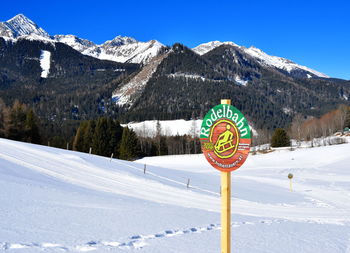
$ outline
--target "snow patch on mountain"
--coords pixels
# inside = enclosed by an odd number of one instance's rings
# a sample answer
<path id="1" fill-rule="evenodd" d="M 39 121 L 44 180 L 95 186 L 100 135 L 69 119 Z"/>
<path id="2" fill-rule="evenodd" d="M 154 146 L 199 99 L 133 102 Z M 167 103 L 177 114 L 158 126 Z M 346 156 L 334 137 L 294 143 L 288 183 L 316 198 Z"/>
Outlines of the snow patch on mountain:
<path id="1" fill-rule="evenodd" d="M 299 65 L 287 59 L 281 57 L 273 56 L 267 54 L 258 48 L 252 47 L 248 48 L 243 48 L 244 52 L 257 59 L 264 65 L 272 66 L 286 71 L 290 73 L 294 70 L 299 69 L 306 71 L 318 77 L 326 78 L 330 77 L 326 75 L 317 71 L 301 65 Z M 310 79 L 309 75 L 308 76 Z"/>
<path id="2" fill-rule="evenodd" d="M 284 113 L 288 115 L 292 114 L 293 112 L 293 110 L 292 109 L 288 107 L 284 107 L 283 110 Z"/>
<path id="3" fill-rule="evenodd" d="M 83 52 L 83 51 L 88 49 L 89 48 L 97 46 L 92 42 L 88 40 L 79 38 L 77 36 L 73 35 L 55 35 L 54 38 L 55 41 L 63 43 L 70 46 L 71 47 L 78 51 Z"/>
<path id="4" fill-rule="evenodd" d="M 98 47 L 99 50 L 87 51 L 82 52 L 89 55 L 94 56 L 100 59 L 109 60 L 126 63 L 148 63 L 153 57 L 157 56 L 162 48 L 164 48 L 164 45 L 157 41 L 153 40 L 146 42 L 140 42 L 135 40 L 126 44 L 118 45 L 120 44 L 114 45 L 114 43 L 107 42 Z M 131 37 L 127 39 L 132 39 Z"/>
<path id="5" fill-rule="evenodd" d="M 240 76 L 236 75 L 235 78 L 235 82 L 240 85 L 245 86 L 248 84 L 248 80 L 244 79 L 243 80 Z"/>
<path id="6" fill-rule="evenodd" d="M 240 48 L 241 47 L 232 42 L 224 42 L 216 41 L 212 41 L 210 42 L 204 43 L 192 49 L 195 52 L 200 55 L 203 55 L 212 50 L 222 45 L 229 45 Z"/>
<path id="7" fill-rule="evenodd" d="M 41 77 L 43 78 L 47 78 L 49 73 L 50 69 L 51 52 L 45 50 L 41 50 L 40 61 L 40 65 L 42 69 Z"/>

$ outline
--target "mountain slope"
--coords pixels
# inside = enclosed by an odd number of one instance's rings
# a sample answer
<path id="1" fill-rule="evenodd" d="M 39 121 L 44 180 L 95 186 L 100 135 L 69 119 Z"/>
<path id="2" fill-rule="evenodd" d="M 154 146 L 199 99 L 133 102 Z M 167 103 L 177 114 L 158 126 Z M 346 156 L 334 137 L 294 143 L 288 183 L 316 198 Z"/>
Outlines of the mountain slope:
<path id="1" fill-rule="evenodd" d="M 61 126 L 66 120 L 79 119 L 88 119 L 107 114 L 111 115 L 115 113 L 111 98 L 112 91 L 117 87 L 118 83 L 140 67 L 136 64 L 116 63 L 118 62 L 100 60 L 89 56 L 83 55 L 70 47 L 62 43 L 48 43 L 40 41 L 20 38 L 15 41 L 7 41 L 0 37 L 0 96 L 8 105 L 12 105 L 13 101 L 17 99 L 33 108 L 43 124 L 54 124 L 58 133 L 63 130 Z"/>
<path id="2" fill-rule="evenodd" d="M 256 59 L 261 65 L 273 67 L 284 72 L 289 74 L 294 77 L 303 78 L 314 78 L 312 77 L 321 78 L 329 78 L 329 76 L 304 66 L 299 65 L 287 59 L 280 57 L 275 56 L 271 56 L 259 49 L 254 47 L 247 48 L 239 46 L 232 42 L 228 42 L 212 41 L 213 42 L 204 43 L 192 49 L 198 54 L 203 55 L 218 47 L 222 45 L 230 45 L 239 48 L 249 55 Z"/>
<path id="3" fill-rule="evenodd" d="M 241 110 L 249 119 L 255 128 L 272 129 L 283 126 L 287 126 L 295 113 L 300 113 L 306 116 L 319 116 L 341 103 L 350 103 L 342 96 L 350 93 L 350 84 L 341 83 L 328 79 L 295 78 L 277 69 L 262 64 L 253 57 L 246 53 L 244 49 L 231 44 L 224 44 L 209 51 L 201 56 L 180 44 L 175 44 L 169 51 L 150 78 L 142 80 L 130 87 L 128 97 L 133 97 L 133 87 L 137 87 L 138 83 L 142 83 L 142 89 L 138 89 L 136 98 L 131 103 L 118 89 L 113 93 L 118 95 L 119 105 L 125 105 L 119 101 L 125 101 L 129 103 L 127 107 L 128 113 L 126 117 L 128 121 L 134 120 L 139 121 L 147 119 L 173 119 L 178 118 L 190 119 L 193 113 L 198 117 L 205 114 L 210 108 L 219 102 L 221 98 L 228 97 L 234 100 L 233 104 Z"/>

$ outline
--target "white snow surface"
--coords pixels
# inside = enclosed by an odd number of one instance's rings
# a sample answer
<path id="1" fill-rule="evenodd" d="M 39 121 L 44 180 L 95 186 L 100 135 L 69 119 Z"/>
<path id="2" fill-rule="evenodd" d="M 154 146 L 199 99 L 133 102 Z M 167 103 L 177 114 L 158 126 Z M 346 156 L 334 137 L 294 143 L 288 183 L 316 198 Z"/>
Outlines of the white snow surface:
<path id="1" fill-rule="evenodd" d="M 40 65 L 42 69 L 41 77 L 43 78 L 47 78 L 50 71 L 50 67 L 51 63 L 50 64 L 51 56 L 51 52 L 45 50 L 41 50 L 40 61 Z"/>
<path id="2" fill-rule="evenodd" d="M 236 83 L 240 85 L 245 86 L 248 84 L 248 80 L 244 79 L 243 80 L 240 76 L 236 75 L 235 78 Z"/>
<path id="3" fill-rule="evenodd" d="M 211 167 L 202 155 L 190 155 L 150 157 L 134 162 L 130 162 L 48 147 L 0 139 L 0 251 L 17 252 L 133 252 L 162 253 L 167 252 L 190 253 L 196 252 L 209 253 L 220 251 L 220 173 Z M 348 169 L 350 143 L 310 149 L 278 150 L 268 154 L 250 155 L 246 163 L 238 170 L 232 173 L 232 252 L 286 252 L 335 253 L 346 252 L 349 248 L 350 222 L 350 173 Z M 289 190 L 288 173 L 294 173 L 293 192 Z M 190 178 L 190 188 L 185 187 Z"/>

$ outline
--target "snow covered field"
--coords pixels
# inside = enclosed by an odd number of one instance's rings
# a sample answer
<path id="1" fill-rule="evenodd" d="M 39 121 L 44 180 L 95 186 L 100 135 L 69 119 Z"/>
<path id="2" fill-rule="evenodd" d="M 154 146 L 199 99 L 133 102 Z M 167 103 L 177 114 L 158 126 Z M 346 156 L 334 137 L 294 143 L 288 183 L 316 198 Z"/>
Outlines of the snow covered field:
<path id="1" fill-rule="evenodd" d="M 195 132 L 199 137 L 200 127 L 201 129 L 202 120 L 187 120 L 180 119 L 176 120 L 165 120 L 159 121 L 161 128 L 161 134 L 165 136 L 188 135 L 193 135 Z M 156 134 L 157 124 L 157 120 L 149 120 L 141 122 L 133 122 L 126 124 L 122 124 L 123 127 L 127 126 L 135 131 L 138 136 L 147 137 L 155 137 L 157 133 Z"/>
<path id="2" fill-rule="evenodd" d="M 202 125 L 202 119 L 190 120 L 178 119 L 176 120 L 160 120 L 159 123 L 161 127 L 161 135 L 167 136 L 186 135 L 191 135 L 191 136 L 195 135 L 199 137 L 201 125 Z M 127 124 L 122 124 L 123 127 L 127 126 L 135 131 L 138 136 L 147 137 L 155 137 L 157 133 L 156 134 L 157 124 L 157 120 L 148 120 L 140 122 L 131 122 Z M 256 130 L 252 128 L 253 134 L 257 135 Z"/>
<path id="3" fill-rule="evenodd" d="M 11 252 L 134 252 L 161 253 L 169 252 L 186 253 L 205 253 L 220 252 L 220 199 L 219 195 L 220 173 L 210 167 L 202 155 L 169 156 L 144 158 L 136 162 L 128 162 L 81 153 L 0 139 L 0 251 Z M 232 252 L 295 252 L 350 253 L 350 143 L 316 148 L 290 150 L 277 150 L 268 154 L 250 155 L 243 167 L 232 174 Z M 293 192 L 289 191 L 288 173 L 294 173 Z M 190 188 L 185 187 L 190 179 Z M 144 163 L 147 169 L 144 175 Z"/>

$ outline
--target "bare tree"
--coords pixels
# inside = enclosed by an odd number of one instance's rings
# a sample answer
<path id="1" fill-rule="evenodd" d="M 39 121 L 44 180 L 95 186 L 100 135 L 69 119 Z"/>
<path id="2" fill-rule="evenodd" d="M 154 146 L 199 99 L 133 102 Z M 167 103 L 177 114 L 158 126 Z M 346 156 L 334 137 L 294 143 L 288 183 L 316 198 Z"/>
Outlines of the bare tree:
<path id="1" fill-rule="evenodd" d="M 300 114 L 296 114 L 294 118 L 293 119 L 291 127 L 291 132 L 292 138 L 293 138 L 298 141 L 297 142 L 298 146 L 300 146 L 300 144 L 302 137 L 302 125 L 304 121 L 304 117 Z"/>

